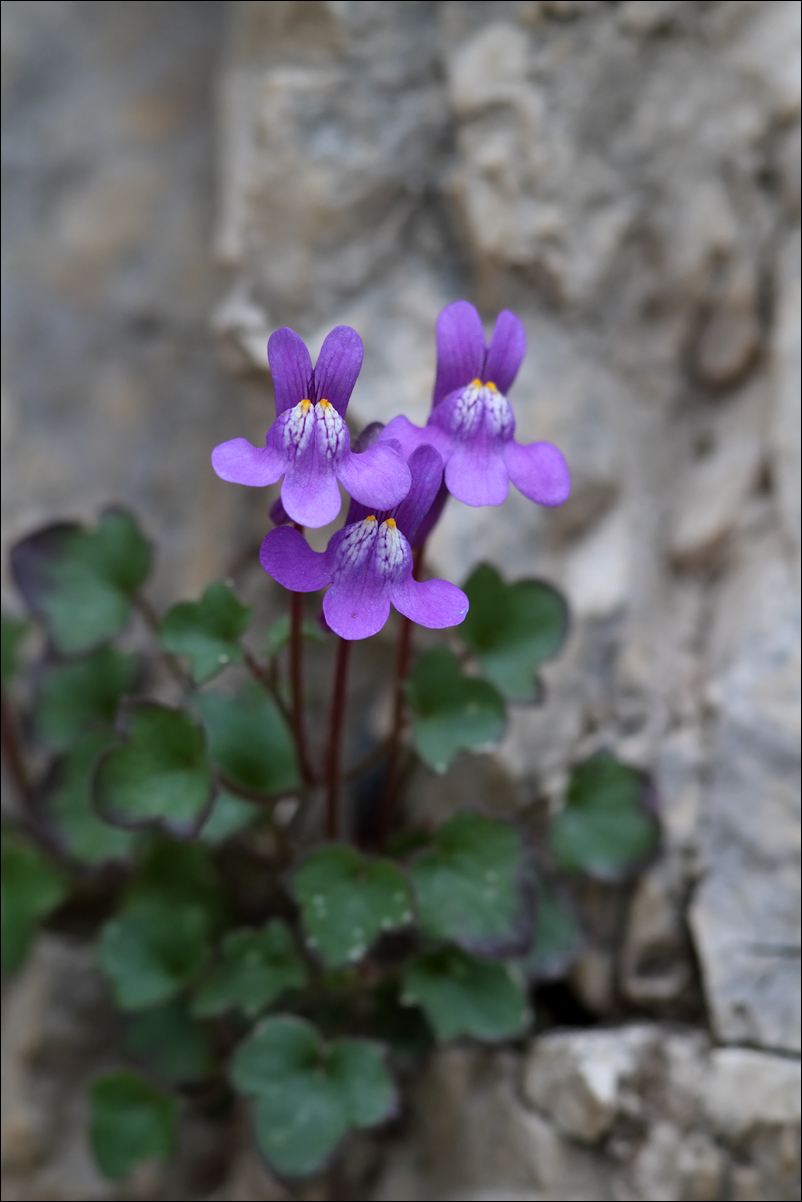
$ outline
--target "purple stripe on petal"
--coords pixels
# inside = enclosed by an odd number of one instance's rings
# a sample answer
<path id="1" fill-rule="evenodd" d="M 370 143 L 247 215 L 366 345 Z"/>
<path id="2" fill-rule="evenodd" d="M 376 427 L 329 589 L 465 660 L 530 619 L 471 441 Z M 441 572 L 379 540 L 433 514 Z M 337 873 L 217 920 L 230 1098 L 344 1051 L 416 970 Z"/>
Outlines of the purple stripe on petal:
<path id="1" fill-rule="evenodd" d="M 391 509 L 402 501 L 409 491 L 411 484 L 410 470 L 401 454 L 395 447 L 382 440 L 360 454 L 348 452 L 337 466 L 337 475 L 349 495 L 362 504 L 373 507 L 371 511 Z"/>
<path id="2" fill-rule="evenodd" d="M 389 616 L 390 604 L 387 589 L 378 586 L 370 572 L 342 579 L 332 586 L 324 596 L 323 608 L 326 619 L 332 630 L 345 639 L 352 640 L 367 638 L 381 631 Z"/>
<path id="3" fill-rule="evenodd" d="M 314 399 L 310 396 L 313 386 L 313 373 L 310 355 L 304 343 L 296 333 L 287 327 L 283 327 L 272 334 L 268 342 L 268 357 L 274 386 L 277 417 L 304 399 Z"/>
<path id="4" fill-rule="evenodd" d="M 281 527 L 270 532 L 263 541 L 260 551 L 260 562 L 266 572 L 286 588 L 298 592 L 313 592 L 326 587 L 330 581 L 330 575 L 326 565 L 326 554 L 315 552 L 309 547 L 301 533 L 293 528 Z"/>
<path id="5" fill-rule="evenodd" d="M 508 310 L 504 310 L 498 316 L 488 352 L 484 372 L 484 382 L 493 382 L 501 393 L 506 394 L 514 381 L 526 352 L 526 334 L 523 324 L 517 316 Z"/>
<path id="6" fill-rule="evenodd" d="M 444 464 L 441 455 L 431 445 L 423 445 L 416 449 L 408 459 L 412 482 L 408 494 L 398 507 L 395 516 L 398 527 L 412 545 L 418 535 L 419 529 L 434 502 L 442 481 Z"/>
<path id="7" fill-rule="evenodd" d="M 503 452 L 509 475 L 514 485 L 529 499 L 543 506 L 554 507 L 561 505 L 569 498 L 571 484 L 569 470 L 564 457 L 557 447 L 547 442 L 538 442 L 522 445 L 512 440 L 505 445 Z"/>
<path id="8" fill-rule="evenodd" d="M 486 352 L 485 338 L 481 320 L 475 307 L 466 301 L 458 301 L 444 308 L 439 315 L 436 323 L 437 367 L 433 398 L 433 407 L 437 407 L 450 393 L 463 387 L 474 379 L 482 376 Z"/>
<path id="9" fill-rule="evenodd" d="M 347 326 L 339 326 L 330 332 L 324 342 L 314 370 L 315 400 L 327 399 L 343 418 L 363 361 L 363 346 L 361 338 L 355 330 Z"/>
<path id="10" fill-rule="evenodd" d="M 270 443 L 264 447 L 254 447 L 247 439 L 239 437 L 220 444 L 213 450 L 211 458 L 213 469 L 221 479 L 254 487 L 262 487 L 276 482 L 286 470 L 287 462 L 286 455 Z"/>
<path id="11" fill-rule="evenodd" d="M 464 620 L 469 608 L 469 601 L 464 592 L 452 583 L 438 579 L 422 582 L 415 581 L 411 574 L 392 588 L 391 597 L 392 604 L 402 614 L 418 624 L 434 629 L 439 629 L 458 625 Z"/>
<path id="12" fill-rule="evenodd" d="M 506 499 L 509 489 L 508 471 L 503 458 L 502 445 L 493 443 L 485 438 L 477 438 L 469 443 L 457 443 L 445 469 L 445 482 L 451 494 L 457 499 L 470 506 L 499 505 Z"/>

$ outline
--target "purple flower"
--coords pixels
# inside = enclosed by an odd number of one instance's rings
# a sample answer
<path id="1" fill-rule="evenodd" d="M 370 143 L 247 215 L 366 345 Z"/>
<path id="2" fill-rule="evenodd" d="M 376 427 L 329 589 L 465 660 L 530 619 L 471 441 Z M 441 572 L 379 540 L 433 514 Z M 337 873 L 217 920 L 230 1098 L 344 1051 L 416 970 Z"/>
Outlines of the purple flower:
<path id="1" fill-rule="evenodd" d="M 268 353 L 275 389 L 276 419 L 267 434 L 265 447 L 254 447 L 246 438 L 235 438 L 217 446 L 212 454 L 213 469 L 223 480 L 258 487 L 275 483 L 284 475 L 280 498 L 290 519 L 308 527 L 322 527 L 336 518 L 341 506 L 338 479 L 351 497 L 388 509 L 401 501 L 410 488 L 410 470 L 396 447 L 381 442 L 358 455 L 351 451 L 349 433 L 343 418 L 362 363 L 363 349 L 360 337 L 351 327 L 339 326 L 327 336 L 314 369 L 305 343 L 289 328 L 278 329 L 269 339 Z"/>
<path id="2" fill-rule="evenodd" d="M 332 537 L 325 552 L 313 552 L 299 531 L 285 526 L 271 530 L 262 543 L 260 558 L 263 568 L 282 585 L 295 592 L 314 592 L 330 585 L 322 603 L 327 624 L 340 636 L 349 640 L 366 638 L 380 631 L 388 619 L 391 604 L 406 617 L 429 628 L 443 628 L 459 624 L 467 614 L 469 602 L 463 591 L 451 583 L 437 579 L 420 583 L 413 578 L 413 558 L 410 545 L 417 542 L 439 490 L 443 469 L 442 460 L 434 448 L 426 444 L 415 449 L 409 460 L 412 483 L 406 498 L 392 511 L 371 510 L 357 501 L 352 501 L 346 526 Z"/>
<path id="3" fill-rule="evenodd" d="M 446 307 L 438 317 L 436 331 L 438 359 L 432 411 L 425 431 L 416 427 L 403 416 L 393 419 L 382 432 L 381 440 L 397 439 L 406 454 L 426 440 L 439 450 L 445 462 L 445 483 L 453 496 L 471 506 L 502 504 L 508 495 L 510 479 L 526 497 L 549 508 L 563 504 L 570 493 L 570 475 L 563 454 L 549 442 L 534 442 L 523 446 L 514 440 L 515 419 L 506 395 L 517 374 L 526 350 L 526 335 L 521 321 L 507 309 L 500 313 L 488 348 L 479 314 L 469 302 L 460 301 Z"/>

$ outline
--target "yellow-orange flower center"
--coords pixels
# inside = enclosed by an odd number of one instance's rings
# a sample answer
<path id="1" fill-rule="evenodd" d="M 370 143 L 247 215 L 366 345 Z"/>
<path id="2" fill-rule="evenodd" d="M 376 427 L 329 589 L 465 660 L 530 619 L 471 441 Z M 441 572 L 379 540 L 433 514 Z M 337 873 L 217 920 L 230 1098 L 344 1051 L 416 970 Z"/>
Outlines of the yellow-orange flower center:
<path id="1" fill-rule="evenodd" d="M 483 382 L 480 378 L 476 378 L 470 382 L 472 386 L 478 388 L 486 388 L 494 392 L 498 391 L 497 387 L 493 382 L 489 381 Z"/>
<path id="2" fill-rule="evenodd" d="M 396 528 L 396 521 L 391 516 L 384 521 L 386 525 L 391 528 Z"/>

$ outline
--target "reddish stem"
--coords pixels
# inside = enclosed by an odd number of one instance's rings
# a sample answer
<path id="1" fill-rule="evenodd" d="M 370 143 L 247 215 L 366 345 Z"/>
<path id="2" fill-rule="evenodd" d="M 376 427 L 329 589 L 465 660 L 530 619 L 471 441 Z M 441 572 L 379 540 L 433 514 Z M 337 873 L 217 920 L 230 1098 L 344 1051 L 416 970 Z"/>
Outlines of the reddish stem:
<path id="1" fill-rule="evenodd" d="M 401 617 L 396 660 L 394 705 L 393 710 L 393 726 L 390 737 L 390 745 L 384 787 L 380 804 L 377 823 L 377 841 L 380 848 L 384 845 L 392 827 L 399 787 L 401 754 L 401 737 L 406 718 L 406 707 L 405 684 L 411 660 L 413 623 L 409 618 Z M 416 580 L 423 560 L 423 545 L 413 552 L 413 576 Z"/>
<path id="2" fill-rule="evenodd" d="M 27 809 L 30 805 L 34 794 L 27 770 L 18 733 L 16 721 L 4 692 L 2 694 L 0 723 L 2 739 L 2 753 L 21 800 Z"/>
<path id="3" fill-rule="evenodd" d="M 327 794 L 326 824 L 328 838 L 335 839 L 339 832 L 339 798 L 342 731 L 344 723 L 347 680 L 351 645 L 350 641 L 339 638 L 338 645 L 331 705 L 329 736 L 326 770 Z"/>
<path id="4" fill-rule="evenodd" d="M 292 727 L 294 732 L 300 770 L 303 779 L 307 784 L 312 780 L 313 774 L 310 766 L 305 734 L 303 672 L 303 593 L 290 592 L 290 675 Z"/>

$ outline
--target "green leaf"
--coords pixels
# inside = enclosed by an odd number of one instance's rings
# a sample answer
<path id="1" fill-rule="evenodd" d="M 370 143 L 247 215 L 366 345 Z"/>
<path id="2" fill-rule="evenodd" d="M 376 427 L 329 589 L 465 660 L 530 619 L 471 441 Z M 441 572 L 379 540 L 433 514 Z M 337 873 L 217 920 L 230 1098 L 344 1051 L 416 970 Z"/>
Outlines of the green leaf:
<path id="1" fill-rule="evenodd" d="M 242 663 L 243 653 L 239 641 L 246 629 L 252 613 L 251 608 L 241 603 L 227 585 L 218 581 L 208 587 L 199 602 L 185 602 L 172 607 L 161 624 L 160 637 L 162 644 L 168 652 L 187 657 L 190 661 L 193 680 L 198 684 L 210 679 L 228 665 Z"/>
<path id="2" fill-rule="evenodd" d="M 178 1109 L 177 1101 L 155 1089 L 139 1075 L 129 1072 L 116 1072 L 94 1081 L 90 1095 L 92 1115 L 91 1142 L 97 1164 L 106 1177 L 115 1180 L 125 1177 L 140 1162 L 150 1159 L 166 1160 L 171 1156 L 175 1146 Z"/>
<path id="3" fill-rule="evenodd" d="M 129 617 L 131 599 L 147 577 L 151 558 L 151 548 L 130 515 L 120 510 L 106 510 L 94 532 L 70 523 L 48 526 L 16 544 L 11 553 L 12 570 L 19 589 L 31 607 L 46 623 L 53 641 L 60 652 L 68 655 L 82 653 L 108 640 L 122 629 Z"/>
<path id="4" fill-rule="evenodd" d="M 551 885 L 541 880 L 538 885 L 537 896 L 537 915 L 533 940 L 529 952 L 520 962 L 522 970 L 530 980 L 555 980 L 565 975 L 580 953 L 583 941 L 583 933 L 576 911 L 565 896 Z"/>
<path id="5" fill-rule="evenodd" d="M 413 733 L 416 749 L 424 761 L 437 772 L 444 772 L 458 752 L 497 741 L 503 735 L 506 718 L 504 702 L 494 687 L 486 682 L 463 675 L 457 658 L 447 647 L 438 647 L 424 655 L 418 662 L 407 682 L 407 696 L 413 716 Z"/>
<path id="6" fill-rule="evenodd" d="M 131 1055 L 142 1058 L 164 1079 L 179 1083 L 197 1082 L 208 1076 L 214 1066 L 211 1042 L 206 1030 L 190 1013 L 184 999 L 176 999 L 156 1008 L 139 1012 L 130 1017 L 124 1040 L 125 1048 Z"/>
<path id="7" fill-rule="evenodd" d="M 410 868 L 421 928 L 434 938 L 456 942 L 467 950 L 490 956 L 508 955 L 527 946 L 530 939 L 534 912 L 534 885 L 522 837 L 512 826 L 474 813 L 460 813 L 437 831 L 432 847 L 419 856 Z"/>
<path id="8" fill-rule="evenodd" d="M 524 579 L 507 586 L 495 568 L 481 564 L 462 586 L 470 601 L 470 609 L 458 633 L 479 661 L 484 675 L 509 699 L 520 701 L 531 699 L 535 690 L 535 674 L 540 665 L 558 653 L 565 639 L 568 627 L 568 610 L 563 596 L 544 582 Z"/>
<path id="9" fill-rule="evenodd" d="M 200 843 L 165 838 L 159 835 L 149 835 L 143 862 L 127 896 L 127 901 L 131 903 L 156 899 L 164 906 L 196 906 L 205 912 L 210 930 L 219 931 L 230 921 L 229 904 L 219 876 L 212 860 L 210 850 Z"/>
<path id="10" fill-rule="evenodd" d="M 211 758 L 227 776 L 244 787 L 268 793 L 292 789 L 298 782 L 297 764 L 291 733 L 273 701 L 255 686 L 238 699 L 219 693 L 205 693 L 195 697 L 195 705 L 206 727 Z"/>
<path id="11" fill-rule="evenodd" d="M 337 967 L 360 960 L 380 933 L 408 924 L 412 918 L 412 902 L 408 881 L 396 866 L 386 860 L 368 860 L 351 847 L 332 845 L 313 852 L 295 874 L 293 880 L 294 891 L 300 906 L 308 945 L 315 950 L 328 967 Z"/>
<path id="12" fill-rule="evenodd" d="M 95 779 L 95 803 L 103 816 L 116 824 L 133 828 L 159 822 L 169 829 L 187 833 L 196 828 L 211 800 L 213 777 L 206 757 L 204 732 L 188 712 L 172 709 L 153 702 L 132 702 L 125 706 L 121 715 L 121 725 L 124 731 L 124 745 L 108 752 L 100 762 Z"/>
<path id="13" fill-rule="evenodd" d="M 18 668 L 18 652 L 21 645 L 30 628 L 26 621 L 12 617 L 4 613 L 2 619 L 1 672 L 2 685 L 4 688 L 16 673 Z"/>
<path id="14" fill-rule="evenodd" d="M 235 1053 L 232 1070 L 233 1083 L 242 1092 L 256 1097 L 256 1130 L 260 1147 L 275 1170 L 286 1177 L 306 1176 L 322 1167 L 350 1127 L 370 1127 L 386 1119 L 396 1108 L 396 1092 L 380 1047 L 365 1040 L 342 1039 L 325 1046 L 317 1030 L 304 1020 L 286 1015 L 265 1019 Z"/>
<path id="15" fill-rule="evenodd" d="M 42 798 L 43 807 L 53 820 L 59 837 L 69 855 L 75 860 L 89 864 L 98 864 L 113 860 L 128 859 L 135 841 L 132 833 L 111 826 L 98 817 L 92 806 L 92 784 L 95 767 L 101 754 L 107 750 L 112 740 L 111 734 L 101 730 L 84 734 L 56 766 L 47 783 Z"/>
<path id="16" fill-rule="evenodd" d="M 58 906 L 68 891 L 65 876 L 55 868 L 31 845 L 12 832 L 4 830 L 2 838 L 2 971 L 9 972 L 16 970 L 23 963 L 35 934 L 38 921 Z"/>
<path id="17" fill-rule="evenodd" d="M 289 617 L 285 615 L 275 621 L 267 632 L 265 648 L 268 655 L 275 658 L 289 643 L 291 635 L 291 625 Z M 320 643 L 325 643 L 325 635 L 317 623 L 305 620 L 302 624 L 302 636 L 304 640 Z"/>
<path id="18" fill-rule="evenodd" d="M 259 816 L 259 811 L 256 806 L 224 790 L 220 790 L 215 799 L 211 812 L 202 827 L 199 836 L 203 841 L 212 845 L 220 844 L 254 824 Z"/>
<path id="19" fill-rule="evenodd" d="M 135 899 L 117 916 L 106 922 L 101 931 L 99 946 L 99 965 L 113 985 L 117 1005 L 124 1010 L 139 1010 L 165 1002 L 174 997 L 198 976 L 206 960 L 208 949 L 208 916 L 200 906 L 188 904 L 170 904 L 157 897 Z"/>
<path id="20" fill-rule="evenodd" d="M 79 663 L 49 668 L 44 675 L 36 717 L 38 733 L 49 745 L 59 750 L 67 750 L 87 730 L 99 729 L 111 732 L 120 699 L 133 688 L 138 666 L 136 657 L 110 648 L 101 648 Z"/>
<path id="21" fill-rule="evenodd" d="M 564 805 L 552 824 L 549 834 L 549 845 L 558 864 L 566 870 L 583 872 L 600 880 L 616 880 L 634 872 L 656 848 L 659 834 L 657 819 L 645 808 L 646 782 L 638 771 L 621 763 L 608 752 L 600 752 L 576 767 L 571 776 Z"/>
<path id="22" fill-rule="evenodd" d="M 223 941 L 222 962 L 200 988 L 193 1002 L 193 1012 L 201 1016 L 217 1014 L 237 1007 L 249 1018 L 255 1017 L 287 990 L 304 988 L 307 978 L 306 968 L 296 950 L 291 932 L 284 922 L 274 918 L 261 930 L 240 929 L 230 932 Z"/>
<path id="23" fill-rule="evenodd" d="M 509 965 L 483 961 L 456 948 L 450 947 L 418 956 L 408 963 L 404 975 L 404 1003 L 421 1005 L 441 1042 L 465 1035 L 490 1042 L 508 1039 L 523 1033 L 531 1020 L 525 992 L 517 975 Z"/>

